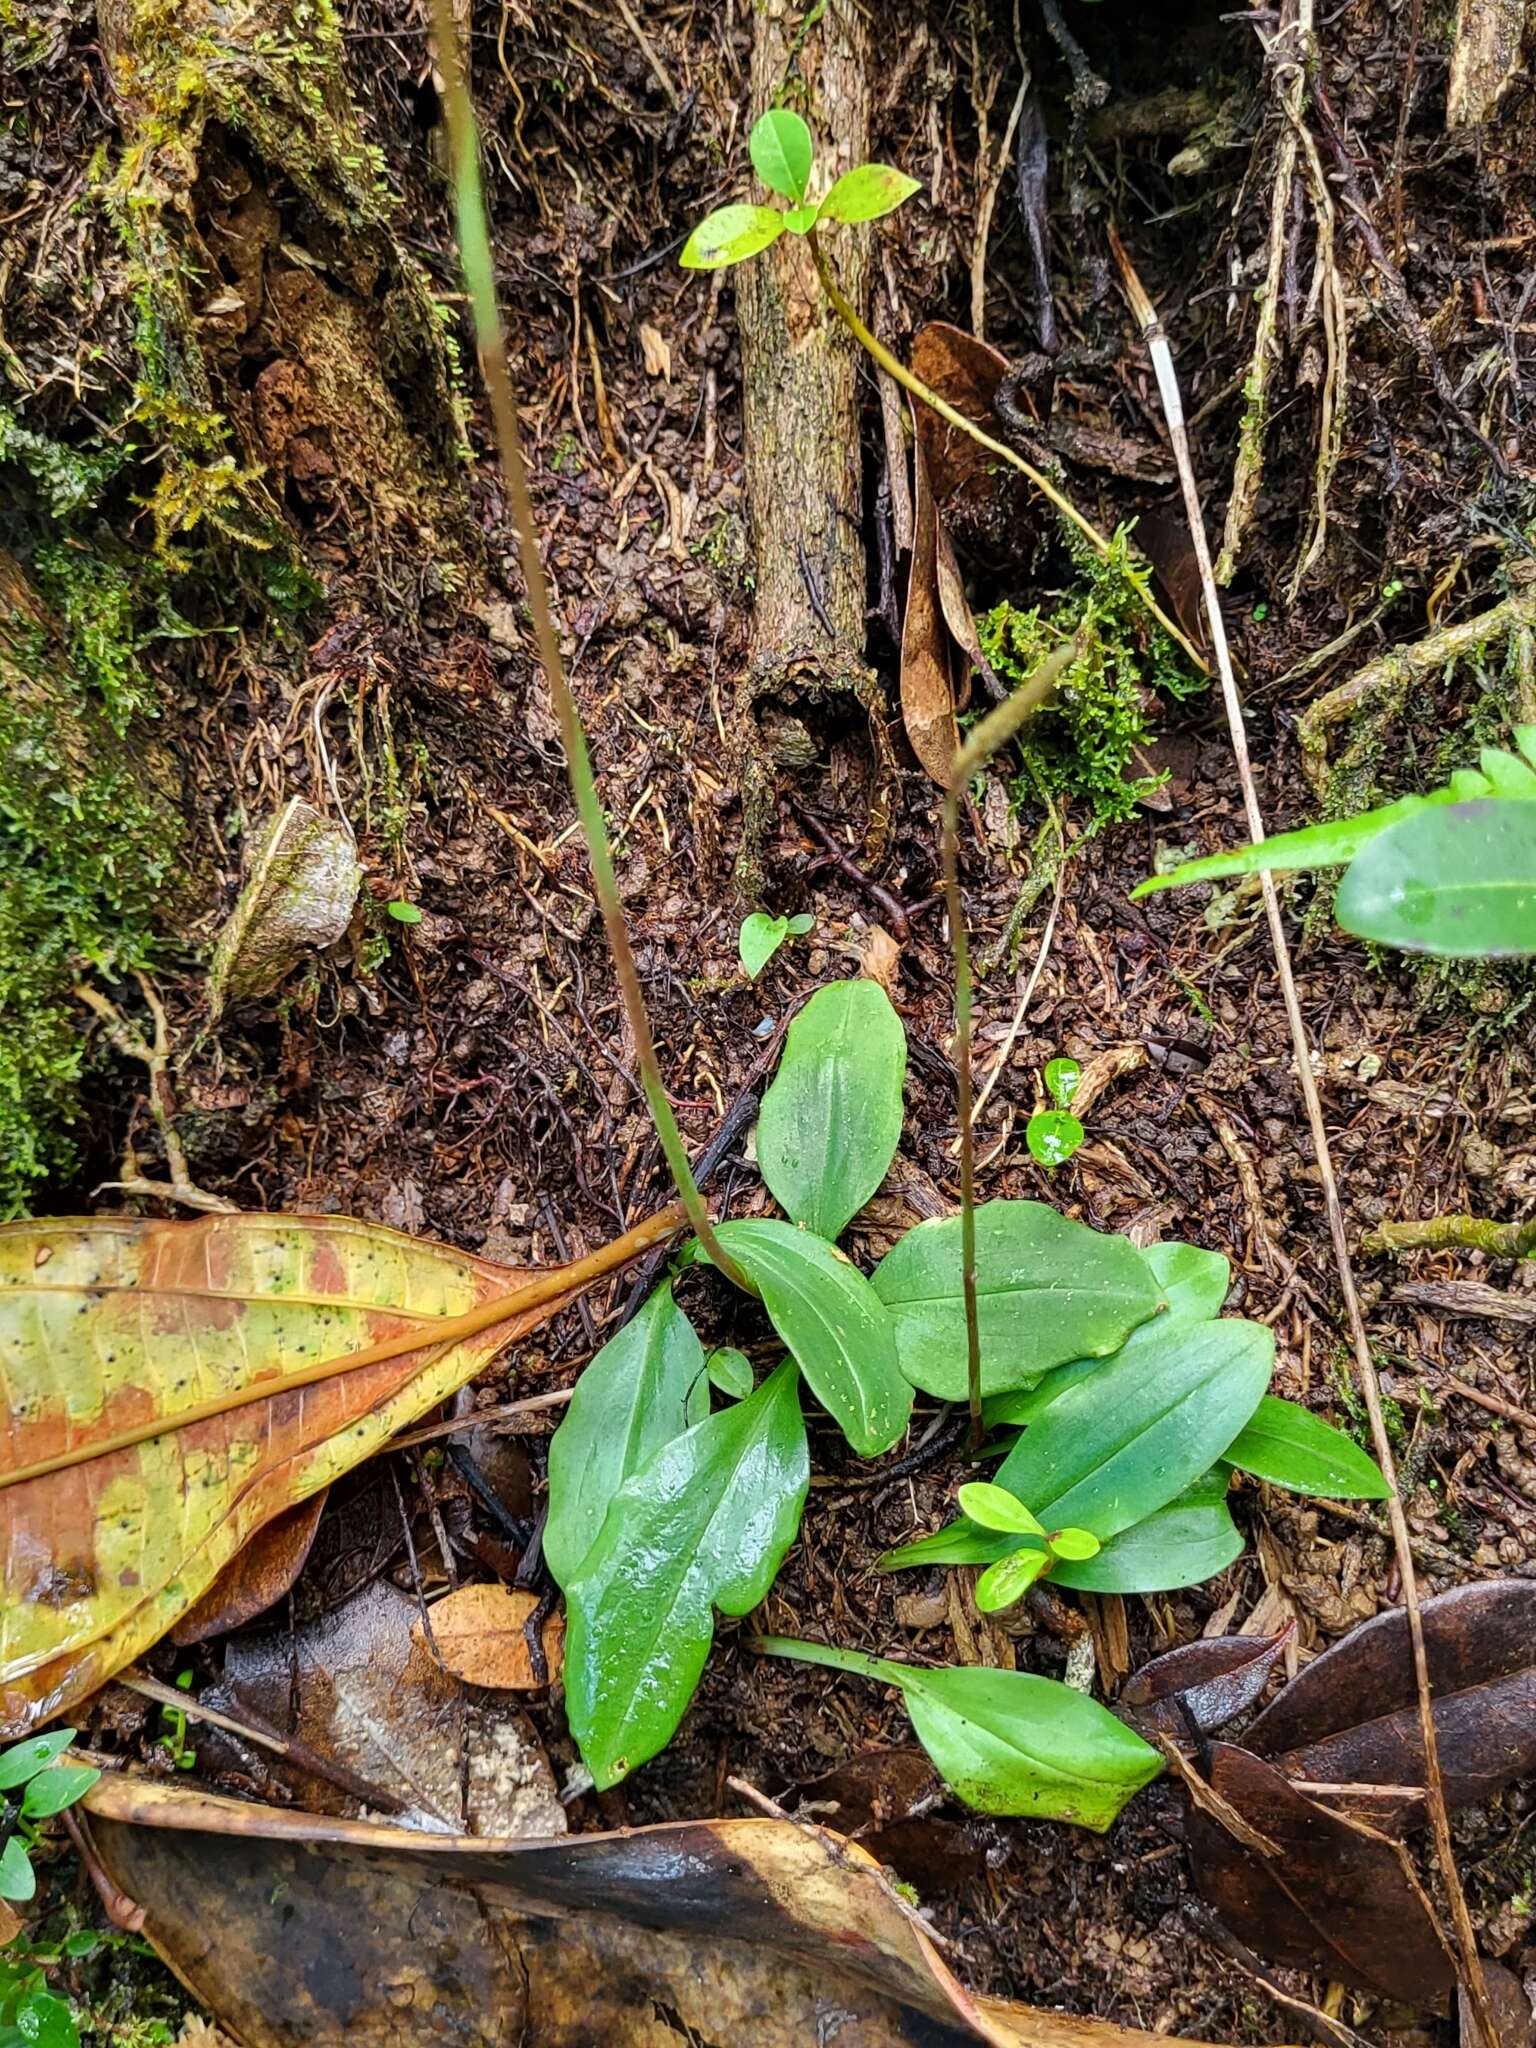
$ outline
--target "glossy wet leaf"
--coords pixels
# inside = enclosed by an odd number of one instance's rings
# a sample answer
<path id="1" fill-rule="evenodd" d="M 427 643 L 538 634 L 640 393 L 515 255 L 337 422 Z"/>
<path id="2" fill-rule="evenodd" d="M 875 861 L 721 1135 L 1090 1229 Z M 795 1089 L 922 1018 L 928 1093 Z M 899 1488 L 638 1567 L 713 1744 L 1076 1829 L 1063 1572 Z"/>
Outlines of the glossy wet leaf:
<path id="1" fill-rule="evenodd" d="M 1050 1549 L 1054 1558 L 1067 1563 L 1084 1563 L 1099 1554 L 1102 1546 L 1098 1538 L 1088 1531 L 1071 1527 L 1051 1531 L 1049 1538 Z"/>
<path id="2" fill-rule="evenodd" d="M 824 221 L 855 223 L 880 218 L 896 209 L 921 188 L 918 180 L 890 166 L 870 163 L 849 170 L 837 179 L 821 203 L 818 218 Z"/>
<path id="3" fill-rule="evenodd" d="M 34 1897 L 37 1889 L 35 1876 L 23 1842 L 13 1834 L 0 1849 L 0 1899 L 22 1904 Z"/>
<path id="4" fill-rule="evenodd" d="M 1057 1057 L 1046 1063 L 1043 1075 L 1045 1087 L 1057 1107 L 1064 1110 L 1070 1107 L 1081 1081 L 1081 1066 L 1077 1060 L 1066 1057 Z"/>
<path id="5" fill-rule="evenodd" d="M 756 911 L 743 920 L 738 937 L 738 950 L 744 969 L 754 981 L 782 945 L 789 933 L 790 921 L 783 917 L 772 917 Z"/>
<path id="6" fill-rule="evenodd" d="M 1067 1361 L 1112 1353 L 1136 1325 L 1153 1316 L 1163 1297 L 1143 1256 L 1123 1237 L 1095 1232 L 1041 1203 L 1001 1200 L 981 1205 L 975 1213 L 983 1390 L 991 1394 L 1018 1386 Z M 962 1399 L 966 1389 L 966 1332 L 961 1285 L 960 1218 L 920 1222 L 887 1255 L 872 1278 L 875 1291 L 891 1312 L 902 1369 L 915 1386 L 944 1399 Z"/>
<path id="7" fill-rule="evenodd" d="M 765 1183 L 792 1220 L 823 1238 L 833 1241 L 878 1189 L 893 1161 L 901 1135 L 906 1048 L 903 1026 L 883 988 L 862 977 L 818 989 L 790 1024 L 778 1071 L 763 1098 L 757 1133 L 757 1161 Z"/>
<path id="8" fill-rule="evenodd" d="M 974 1588 L 974 1600 L 979 1611 L 986 1613 L 1002 1611 L 1015 1604 L 1046 1570 L 1050 1562 L 1046 1549 L 1021 1548 L 987 1568 L 979 1577 Z"/>
<path id="9" fill-rule="evenodd" d="M 1289 1490 L 1334 1499 L 1383 1499 L 1390 1491 L 1377 1463 L 1348 1436 L 1298 1404 L 1267 1394 L 1243 1429 L 1223 1454 L 1225 1462 Z"/>
<path id="10" fill-rule="evenodd" d="M 1064 1110 L 1047 1110 L 1032 1114 L 1026 1127 L 1026 1144 L 1033 1158 L 1042 1166 L 1051 1167 L 1066 1163 L 1080 1147 L 1085 1135 L 1083 1126 L 1077 1118 Z"/>
<path id="11" fill-rule="evenodd" d="M 1207 1774 L 1211 1788 L 1274 1848 L 1271 1855 L 1233 1838 L 1212 1815 L 1194 1803 L 1186 1818 L 1186 1838 L 1196 1885 L 1234 1934 L 1270 1961 L 1323 1972 L 1330 1978 L 1432 2011 L 1444 2011 L 1456 1979 L 1451 1959 L 1439 1937 L 1433 1913 L 1399 1845 L 1299 1792 L 1270 1764 L 1238 1747 L 1211 1744 Z"/>
<path id="12" fill-rule="evenodd" d="M 1421 1612 L 1439 1754 L 1448 1805 L 1454 1809 L 1483 1802 L 1515 1779 L 1536 1771 L 1536 1581 L 1504 1580 L 1463 1586 L 1423 1601 Z M 1395 1607 L 1366 1622 L 1305 1667 L 1251 1726 L 1247 1745 L 1278 1763 L 1288 1774 L 1310 1781 L 1423 1786 L 1424 1770 L 1406 1616 Z M 1422 1820 L 1422 1806 L 1415 1804 L 1402 1819 Z"/>
<path id="13" fill-rule="evenodd" d="M 1246 1544 L 1226 1505 L 1227 1480 L 1224 1468 L 1201 1478 L 1147 1518 L 1105 1541 L 1096 1557 L 1080 1562 L 1063 1561 L 1052 1569 L 1052 1583 L 1080 1591 L 1124 1596 L 1176 1590 L 1206 1582 L 1241 1556 Z"/>
<path id="14" fill-rule="evenodd" d="M 1448 805 L 1400 820 L 1376 836 L 1351 865 L 1340 887 L 1334 910 L 1340 924 L 1354 935 L 1405 950 L 1449 958 L 1500 958 L 1536 954 L 1536 801 L 1506 797 Z"/>
<path id="15" fill-rule="evenodd" d="M 1273 1637 L 1220 1636 L 1183 1643 L 1147 1663 L 1127 1679 L 1118 1696 L 1118 1709 L 1139 1731 L 1150 1736 L 1154 1731 L 1185 1740 L 1192 1726 L 1202 1733 L 1214 1732 L 1256 1704 L 1295 1631 L 1294 1623 Z"/>
<path id="16" fill-rule="evenodd" d="M 720 1347 L 711 1352 L 706 1362 L 707 1375 L 711 1384 L 729 1398 L 737 1400 L 745 1398 L 753 1390 L 754 1378 L 751 1362 L 744 1353 L 733 1347 Z"/>
<path id="17" fill-rule="evenodd" d="M 972 1521 L 989 1530 L 1043 1537 L 1046 1533 L 1044 1526 L 1020 1500 L 1003 1488 L 986 1482 L 971 1482 L 959 1487 L 957 1497 L 961 1509 Z"/>
<path id="18" fill-rule="evenodd" d="M 22 1800 L 22 1812 L 25 1817 L 35 1819 L 50 1817 L 75 1804 L 100 1777 L 100 1771 L 93 1767 L 62 1764 L 55 1764 L 37 1775 L 27 1783 Z"/>
<path id="19" fill-rule="evenodd" d="M 795 1367 L 787 1360 L 752 1395 L 677 1436 L 617 1490 L 595 1543 L 567 1588 L 566 1704 L 569 1723 L 599 1790 L 615 1784 L 668 1743 L 694 1692 L 713 1637 L 715 1612 L 744 1615 L 765 1596 L 795 1535 L 809 1483 L 809 1460 Z"/>
<path id="20" fill-rule="evenodd" d="M 1262 1325 L 1228 1319 L 1175 1327 L 1073 1383 L 1033 1421 L 999 1468 L 994 1479 L 1026 1502 L 1048 1528 L 1068 1524 L 1087 1528 L 1104 1540 L 1130 1528 L 1163 1507 L 1210 1468 L 1258 1406 L 1274 1366 L 1274 1334 Z M 1098 1559 L 1076 1568 L 1091 1571 Z"/>
<path id="21" fill-rule="evenodd" d="M 1164 1768 L 1161 1756 L 1099 1703 L 1057 1681 L 1028 1674 L 975 1667 L 923 1668 L 783 1638 L 759 1638 L 752 1645 L 768 1653 L 838 1669 L 899 1687 L 918 1738 L 951 1789 L 966 1803 L 985 1813 L 1066 1821 L 1101 1832 L 1110 1826 L 1128 1799 Z"/>
<path id="22" fill-rule="evenodd" d="M 9 2048 L 79 2048 L 79 2032 L 71 2006 L 67 2001 L 45 1990 L 33 1988 L 25 1991 L 17 2000 L 9 2027 L 0 2027 L 0 2038 L 5 2040 Z"/>
<path id="23" fill-rule="evenodd" d="M 13 1224 L 0 1229 L 0 1366 L 9 1393 L 10 1429 L 0 1449 L 0 1480 L 57 1457 L 67 1468 L 0 1486 L 0 1731 L 19 1733 L 93 1691 L 173 1626 L 256 1530 L 380 1449 L 394 1433 L 470 1380 L 509 1341 L 537 1326 L 573 1292 L 562 1273 L 522 1272 L 351 1218 L 249 1214 L 168 1223 L 123 1216 Z M 597 1258 L 605 1270 L 658 1240 L 649 1226 Z M 343 1370 L 349 1358 L 395 1342 L 410 1349 Z M 468 1311 L 486 1326 L 466 1333 L 451 1320 Z M 160 1427 L 159 1433 L 108 1451 L 106 1444 Z"/>
<path id="24" fill-rule="evenodd" d="M 703 1377 L 706 1357 L 691 1323 L 675 1303 L 670 1282 L 660 1284 L 629 1323 L 604 1345 L 581 1373 L 565 1415 L 550 1442 L 548 1462 L 548 1514 L 543 1537 L 544 1558 L 557 1583 L 566 1587 L 595 1541 L 617 1489 L 688 1425 L 685 1409 L 690 1389 Z"/>
<path id="25" fill-rule="evenodd" d="M 717 269 L 748 259 L 777 240 L 783 229 L 784 215 L 773 207 L 736 203 L 714 211 L 691 232 L 679 259 L 681 267 L 700 270 Z"/>
<path id="26" fill-rule="evenodd" d="M 753 126 L 749 139 L 749 155 L 758 175 L 770 189 L 793 201 L 803 201 L 813 159 L 813 144 L 810 130 L 801 116 L 787 108 L 768 109 Z"/>
<path id="27" fill-rule="evenodd" d="M 9 1792 L 54 1763 L 75 1739 L 76 1730 L 69 1728 L 52 1730 L 42 1735 L 25 1739 L 0 1751 L 0 1791 Z"/>
<path id="28" fill-rule="evenodd" d="M 855 1450 L 867 1457 L 889 1449 L 905 1431 L 913 1394 L 898 1365 L 895 1334 L 888 1312 L 864 1275 L 828 1243 L 788 1223 L 765 1219 L 728 1221 L 716 1227 L 720 1242 L 760 1288 L 769 1319 L 799 1364 L 809 1390 L 837 1421 Z"/>

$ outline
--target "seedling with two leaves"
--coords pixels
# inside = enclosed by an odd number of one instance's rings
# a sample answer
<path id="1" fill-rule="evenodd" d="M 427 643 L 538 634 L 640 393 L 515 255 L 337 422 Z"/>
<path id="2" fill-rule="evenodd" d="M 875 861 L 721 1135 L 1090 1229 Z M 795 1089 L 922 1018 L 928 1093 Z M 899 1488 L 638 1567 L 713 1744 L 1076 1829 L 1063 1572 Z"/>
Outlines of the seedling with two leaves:
<path id="1" fill-rule="evenodd" d="M 38 1839 L 38 1824 L 75 1804 L 100 1777 L 100 1771 L 92 1767 L 63 1763 L 59 1759 L 75 1738 L 75 1729 L 63 1729 L 28 1738 L 0 1752 L 0 1825 L 5 1841 L 0 1853 L 0 1899 L 21 1903 L 32 1899 L 36 1892 L 36 1878 L 30 1854 Z"/>
<path id="2" fill-rule="evenodd" d="M 1032 1539 L 982 1572 L 975 1588 L 976 1606 L 983 1612 L 998 1612 L 1015 1604 L 1034 1582 L 1059 1562 L 1083 1562 L 1099 1554 L 1100 1540 L 1088 1530 L 1068 1526 L 1049 1531 L 1016 1496 L 999 1486 L 984 1482 L 973 1482 L 960 1486 L 957 1498 L 962 1511 L 978 1526 L 989 1531 Z"/>
<path id="3" fill-rule="evenodd" d="M 1044 1070 L 1044 1084 L 1055 1107 L 1033 1113 L 1026 1128 L 1026 1144 L 1033 1158 L 1041 1165 L 1051 1167 L 1065 1163 L 1081 1146 L 1085 1134 L 1082 1124 L 1070 1109 L 1081 1081 L 1081 1067 L 1075 1059 L 1059 1057 L 1048 1062 Z"/>
<path id="4" fill-rule="evenodd" d="M 789 937 L 802 937 L 814 930 L 815 918 L 808 913 L 775 917 L 762 912 L 753 912 L 742 922 L 738 937 L 738 954 L 749 979 L 755 981 Z"/>

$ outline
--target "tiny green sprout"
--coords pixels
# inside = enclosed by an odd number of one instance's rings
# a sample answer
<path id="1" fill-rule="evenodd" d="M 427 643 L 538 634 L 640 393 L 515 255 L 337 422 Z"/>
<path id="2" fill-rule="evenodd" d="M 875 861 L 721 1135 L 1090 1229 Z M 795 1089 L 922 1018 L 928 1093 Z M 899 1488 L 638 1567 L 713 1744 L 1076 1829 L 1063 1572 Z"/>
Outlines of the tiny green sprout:
<path id="1" fill-rule="evenodd" d="M 742 922 L 738 937 L 738 953 L 748 977 L 754 981 L 788 938 L 804 936 L 814 928 L 816 918 L 804 912 L 791 917 L 771 917 L 765 913 L 755 911 Z"/>
<path id="2" fill-rule="evenodd" d="M 978 1526 L 995 1532 L 1039 1539 L 1039 1547 L 1029 1543 L 989 1566 L 977 1582 L 974 1598 L 982 1612 L 996 1612 L 1013 1605 L 1056 1560 L 1081 1561 L 1095 1556 L 1101 1547 L 1098 1538 L 1085 1529 L 1067 1527 L 1050 1532 L 1024 1504 L 1002 1487 L 985 1482 L 962 1484 L 957 1497 L 962 1511 Z"/>
<path id="3" fill-rule="evenodd" d="M 1268 612 L 1267 602 L 1259 601 L 1252 606 L 1251 617 L 1255 623 L 1262 623 L 1267 618 Z"/>
<path id="4" fill-rule="evenodd" d="M 1081 1067 L 1076 1060 L 1064 1057 L 1051 1060 L 1044 1069 L 1045 1086 L 1056 1107 L 1033 1113 L 1026 1128 L 1026 1143 L 1031 1154 L 1041 1166 L 1052 1167 L 1065 1163 L 1080 1147 L 1085 1136 L 1082 1124 L 1069 1108 L 1081 1082 Z"/>
<path id="5" fill-rule="evenodd" d="M 29 1856 L 39 1837 L 38 1823 L 76 1803 L 100 1777 L 100 1770 L 57 1761 L 75 1738 L 75 1729 L 63 1729 L 31 1737 L 0 1752 L 0 1810 L 10 1827 L 0 1853 L 0 1900 L 20 1903 L 30 1900 L 36 1893 L 36 1880 Z"/>
<path id="6" fill-rule="evenodd" d="M 407 925 L 419 924 L 423 919 L 423 912 L 418 906 L 406 900 L 399 899 L 388 902 L 386 906 L 387 914 L 397 922 Z"/>
<path id="7" fill-rule="evenodd" d="M 714 211 L 695 227 L 681 253 L 681 267 L 712 270 L 745 261 L 777 241 L 784 231 L 807 237 L 821 225 L 850 224 L 877 219 L 894 210 L 919 189 L 919 182 L 890 166 L 871 163 L 854 167 L 836 180 L 819 203 L 807 200 L 815 149 L 810 130 L 800 116 L 785 108 L 772 108 L 752 127 L 748 150 L 754 169 L 771 192 L 792 203 L 787 207 L 736 202 Z"/>

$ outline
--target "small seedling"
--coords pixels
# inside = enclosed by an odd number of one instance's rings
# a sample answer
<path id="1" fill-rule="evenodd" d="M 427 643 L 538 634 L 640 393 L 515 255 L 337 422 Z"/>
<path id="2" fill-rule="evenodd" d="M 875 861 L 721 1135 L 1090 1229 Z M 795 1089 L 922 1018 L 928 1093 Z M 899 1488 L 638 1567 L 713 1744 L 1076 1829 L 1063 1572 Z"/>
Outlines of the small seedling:
<path id="1" fill-rule="evenodd" d="M 815 926 L 815 917 L 805 913 L 790 917 L 772 917 L 756 911 L 743 920 L 738 937 L 739 956 L 750 979 L 755 980 L 788 938 L 806 936 Z"/>
<path id="2" fill-rule="evenodd" d="M 387 914 L 397 922 L 408 925 L 416 925 L 423 921 L 423 912 L 418 906 L 406 900 L 398 899 L 389 901 L 386 906 Z"/>
<path id="3" fill-rule="evenodd" d="M 715 269 L 741 262 L 770 246 L 785 232 L 806 237 L 821 224 L 849 224 L 877 219 L 893 211 L 920 188 L 917 180 L 889 166 L 868 162 L 841 175 L 818 204 L 806 201 L 815 151 L 811 133 L 803 118 L 789 110 L 776 107 L 763 115 L 750 133 L 749 154 L 758 175 L 771 191 L 792 203 L 787 207 L 734 203 L 711 213 L 691 232 L 679 262 L 688 269 Z"/>
<path id="4" fill-rule="evenodd" d="M 1082 1069 L 1076 1060 L 1063 1057 L 1051 1060 L 1044 1069 L 1045 1086 L 1055 1105 L 1053 1109 L 1038 1111 L 1032 1115 L 1026 1129 L 1026 1143 L 1031 1154 L 1040 1165 L 1054 1167 L 1070 1159 L 1082 1143 L 1085 1135 L 1082 1124 L 1069 1108 L 1080 1084 Z"/>
<path id="5" fill-rule="evenodd" d="M 1041 1547 L 1025 1546 L 991 1565 L 976 1583 L 975 1605 L 983 1612 L 996 1612 L 1013 1605 L 1056 1561 L 1081 1562 L 1097 1555 L 1102 1545 L 1089 1530 L 1068 1526 L 1050 1532 L 1014 1495 L 997 1485 L 978 1482 L 961 1486 L 958 1497 L 962 1510 L 974 1523 L 990 1531 L 1039 1539 Z"/>
<path id="6" fill-rule="evenodd" d="M 24 1903 L 36 1894 L 36 1878 L 29 1857 L 39 1838 L 37 1823 L 76 1803 L 101 1776 L 99 1769 L 57 1762 L 76 1736 L 74 1729 L 66 1729 L 27 1739 L 0 1752 L 0 1827 L 5 1842 L 0 1852 L 0 1899 Z"/>
<path id="7" fill-rule="evenodd" d="M 157 1746 L 166 1751 L 176 1769 L 189 1770 L 196 1766 L 196 1753 L 187 1741 L 187 1714 L 179 1708 L 161 1707 L 161 1714 L 167 1728 L 158 1739 Z M 195 1677 L 192 1669 L 185 1669 L 176 1676 L 175 1684 L 179 1690 L 189 1691 Z"/>

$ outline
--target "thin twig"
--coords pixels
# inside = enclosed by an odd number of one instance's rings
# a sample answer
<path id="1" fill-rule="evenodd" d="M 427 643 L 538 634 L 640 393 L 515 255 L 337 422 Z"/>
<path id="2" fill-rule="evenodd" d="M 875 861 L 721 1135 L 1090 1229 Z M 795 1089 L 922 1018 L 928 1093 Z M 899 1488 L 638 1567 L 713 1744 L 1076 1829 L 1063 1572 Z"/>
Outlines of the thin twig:
<path id="1" fill-rule="evenodd" d="M 1393 1447 L 1386 1425 L 1380 1387 L 1355 1280 L 1342 1205 L 1273 874 L 1266 868 L 1260 875 L 1268 925 L 1319 1173 L 1361 1391 L 1367 1409 L 1376 1459 L 1391 1490 L 1386 1503 L 1409 1627 L 1424 1755 L 1427 1802 L 1437 1857 L 1451 1910 L 1463 1977 L 1486 2048 L 1499 2047 L 1473 1926 L 1455 1860 L 1440 1762 L 1411 1539 L 1396 1481 Z M 1128 302 L 1148 346 L 1179 471 L 1191 539 L 1201 576 L 1211 646 L 1214 651 L 1251 840 L 1263 841 L 1266 831 L 1253 774 L 1240 698 L 1227 642 L 1172 354 L 1160 320 L 1111 223 L 1108 235 Z"/>
<path id="2" fill-rule="evenodd" d="M 1002 1045 L 974 1106 L 973 1118 L 978 1120 L 996 1084 L 1007 1064 L 1048 959 L 1064 891 L 1065 863 L 1058 867 L 1051 906 L 1032 968 L 1020 996 Z"/>
<path id="3" fill-rule="evenodd" d="M 1108 557 L 1112 544 L 1051 481 L 1008 444 L 993 438 L 924 383 L 875 337 L 837 285 L 814 229 L 807 236 L 822 287 L 840 319 L 873 360 L 909 392 L 972 441 L 1022 473 L 1082 535 L 1099 555 Z M 1210 674 L 1209 663 L 1143 586 L 1131 578 L 1131 587 L 1158 625 L 1182 648 L 1203 674 Z"/>
<path id="4" fill-rule="evenodd" d="M 709 1212 L 698 1190 L 664 1084 L 616 882 L 607 830 L 580 716 L 566 675 L 540 553 L 496 288 L 493 255 L 480 175 L 477 131 L 450 0 L 433 0 L 433 24 L 453 166 L 458 238 L 479 353 L 540 660 L 559 721 L 572 791 L 588 850 L 615 976 L 636 1050 L 636 1064 L 657 1135 L 692 1228 L 715 1267 L 743 1291 L 756 1296 L 758 1290 L 718 1240 Z"/>

